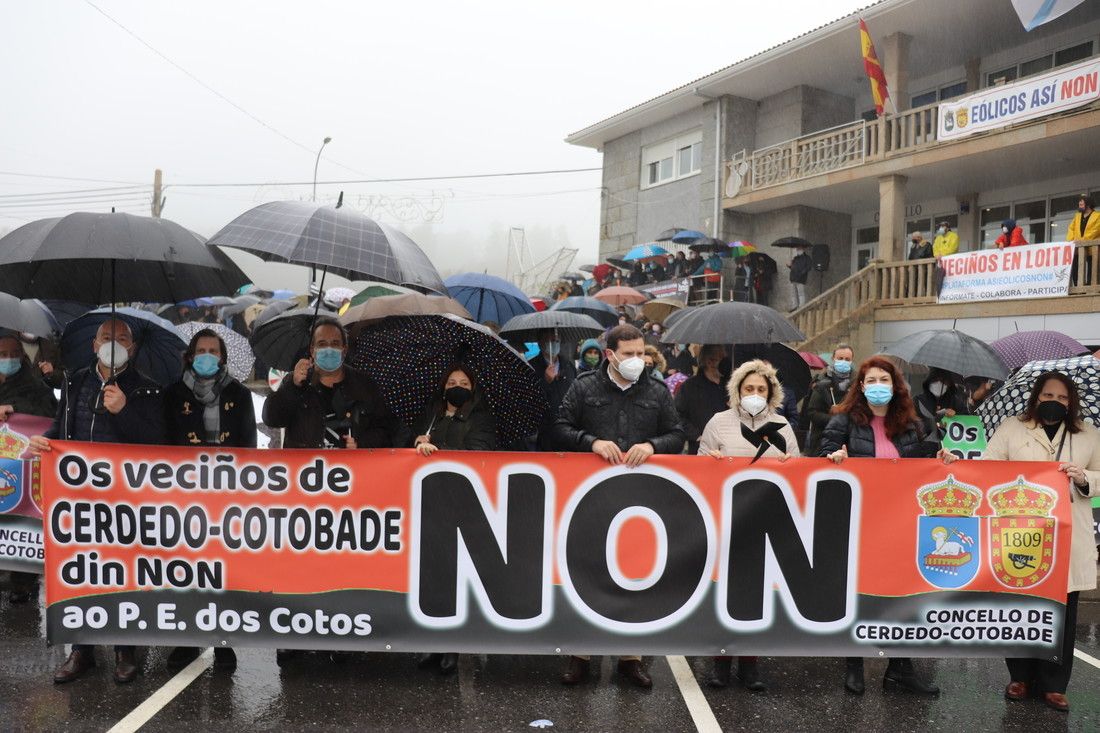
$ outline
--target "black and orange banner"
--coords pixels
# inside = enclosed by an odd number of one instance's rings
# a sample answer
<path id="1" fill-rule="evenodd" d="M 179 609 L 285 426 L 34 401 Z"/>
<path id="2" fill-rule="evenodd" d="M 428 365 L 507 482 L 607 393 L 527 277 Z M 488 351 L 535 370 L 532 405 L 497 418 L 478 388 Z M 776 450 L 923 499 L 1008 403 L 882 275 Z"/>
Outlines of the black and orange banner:
<path id="1" fill-rule="evenodd" d="M 839 467 L 822 459 L 760 460 L 659 456 L 639 468 L 610 467 L 592 455 L 448 452 L 426 459 L 411 451 L 204 450 L 56 442 L 41 464 L 45 498 L 47 629 L 50 642 L 260 646 L 317 649 L 523 653 L 646 653 L 870 656 L 880 650 L 918 656 L 1055 656 L 1059 652 L 1071 537 L 1068 481 L 1055 464 L 851 459 Z"/>

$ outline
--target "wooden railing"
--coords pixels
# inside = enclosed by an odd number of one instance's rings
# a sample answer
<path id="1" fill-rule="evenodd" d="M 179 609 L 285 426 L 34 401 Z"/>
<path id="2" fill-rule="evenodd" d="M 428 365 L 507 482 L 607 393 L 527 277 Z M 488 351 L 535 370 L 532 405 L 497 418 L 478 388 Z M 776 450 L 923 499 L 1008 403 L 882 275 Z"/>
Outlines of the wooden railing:
<path id="1" fill-rule="evenodd" d="M 860 322 L 873 319 L 876 308 L 936 304 L 938 296 L 935 259 L 888 262 L 876 260 L 815 298 L 789 316 L 790 321 L 806 335 L 807 340 L 798 346 L 800 350 L 818 351 L 830 348 L 836 341 L 848 337 Z M 1079 242 L 1071 274 L 1070 296 L 1100 296 L 1100 241 Z"/>

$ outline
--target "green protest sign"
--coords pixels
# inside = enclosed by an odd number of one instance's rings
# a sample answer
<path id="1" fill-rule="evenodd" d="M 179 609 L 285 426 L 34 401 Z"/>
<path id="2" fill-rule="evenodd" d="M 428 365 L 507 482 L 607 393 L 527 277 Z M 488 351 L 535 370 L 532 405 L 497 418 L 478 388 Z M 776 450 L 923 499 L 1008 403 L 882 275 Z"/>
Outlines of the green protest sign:
<path id="1" fill-rule="evenodd" d="M 960 458 L 969 459 L 977 459 L 981 458 L 987 445 L 986 433 L 981 418 L 977 416 L 956 416 L 944 418 L 944 436 L 942 440 L 942 447 Z"/>

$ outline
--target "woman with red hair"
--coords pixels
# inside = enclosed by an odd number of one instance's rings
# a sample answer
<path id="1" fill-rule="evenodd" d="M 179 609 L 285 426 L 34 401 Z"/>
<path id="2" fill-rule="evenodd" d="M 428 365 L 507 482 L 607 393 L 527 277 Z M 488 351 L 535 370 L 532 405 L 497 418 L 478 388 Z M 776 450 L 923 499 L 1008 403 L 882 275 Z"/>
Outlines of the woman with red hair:
<path id="1" fill-rule="evenodd" d="M 867 359 L 860 366 L 843 401 L 832 409 L 833 415 L 824 431 L 818 454 L 838 464 L 848 458 L 927 458 L 938 454 L 942 459 L 944 451 L 935 454 L 935 444 L 924 440 L 924 429 L 917 416 L 909 389 L 901 373 L 893 363 L 884 357 L 876 356 Z M 939 688 L 916 674 L 911 658 L 890 658 L 883 681 L 884 688 L 896 686 L 921 694 L 938 695 Z M 848 657 L 844 688 L 853 694 L 862 695 L 865 689 L 863 659 Z"/>

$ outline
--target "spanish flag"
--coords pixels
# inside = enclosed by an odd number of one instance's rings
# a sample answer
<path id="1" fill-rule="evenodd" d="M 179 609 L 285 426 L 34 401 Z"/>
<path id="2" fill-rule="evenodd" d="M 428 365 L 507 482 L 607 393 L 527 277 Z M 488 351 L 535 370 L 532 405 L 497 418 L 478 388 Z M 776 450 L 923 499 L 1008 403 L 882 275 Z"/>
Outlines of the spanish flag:
<path id="1" fill-rule="evenodd" d="M 886 80 L 882 66 L 879 61 L 865 21 L 860 19 L 859 24 L 861 43 L 861 49 L 865 72 L 870 82 L 872 95 L 877 115 L 882 116 L 885 103 L 889 96 Z"/>

